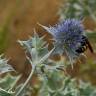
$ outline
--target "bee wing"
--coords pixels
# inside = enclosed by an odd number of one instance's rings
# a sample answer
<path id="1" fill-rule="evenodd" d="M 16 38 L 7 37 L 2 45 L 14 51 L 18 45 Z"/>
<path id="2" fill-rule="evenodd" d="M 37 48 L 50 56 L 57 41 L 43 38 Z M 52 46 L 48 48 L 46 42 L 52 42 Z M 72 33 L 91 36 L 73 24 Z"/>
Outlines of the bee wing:
<path id="1" fill-rule="evenodd" d="M 86 42 L 90 51 L 92 52 L 90 53 L 94 53 L 93 49 L 88 39 L 86 37 Z"/>

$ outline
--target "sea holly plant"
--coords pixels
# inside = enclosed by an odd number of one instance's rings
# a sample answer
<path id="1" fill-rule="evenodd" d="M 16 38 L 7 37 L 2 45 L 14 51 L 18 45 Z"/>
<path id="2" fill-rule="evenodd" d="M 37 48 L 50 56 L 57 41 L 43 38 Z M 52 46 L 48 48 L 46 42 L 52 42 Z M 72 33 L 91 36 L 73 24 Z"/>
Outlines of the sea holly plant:
<path id="1" fill-rule="evenodd" d="M 2 88 L 0 91 L 0 96 L 31 96 L 31 92 L 32 94 L 32 96 L 34 96 L 33 93 L 36 92 L 37 96 L 96 96 L 96 87 L 95 87 L 90 84 L 85 83 L 81 80 L 76 79 L 72 78 L 71 77 L 66 71 L 66 69 L 70 64 L 65 63 L 64 58 L 62 54 L 66 54 L 69 58 L 68 61 L 70 61 L 70 63 L 74 64 L 74 62 L 82 53 L 78 53 L 77 50 L 81 46 L 81 42 L 85 42 L 83 38 L 83 36 L 86 36 L 84 32 L 84 29 L 82 24 L 81 21 L 80 21 L 76 19 L 68 19 L 52 27 L 48 27 L 38 24 L 41 26 L 49 32 L 53 37 L 54 42 L 53 43 L 53 48 L 49 50 L 48 45 L 48 43 L 43 39 L 46 37 L 39 37 L 37 33 L 35 32 L 34 31 L 34 35 L 27 40 L 25 41 L 18 41 L 25 51 L 27 60 L 31 65 L 31 71 L 28 77 L 24 83 L 17 86 L 17 81 L 21 78 L 19 77 L 13 78 L 11 77 L 13 76 L 9 75 L 0 80 L 0 84 Z M 35 75 L 39 82 L 36 83 L 38 84 L 34 84 L 31 86 L 29 81 L 32 79 L 33 75 Z M 2 59 L 0 63 L 4 65 L 4 64 L 7 66 L 4 66 L 7 70 L 11 69 L 8 67 L 11 65 L 7 65 L 5 61 L 5 64 L 4 61 L 6 59 Z M 60 56 L 60 60 L 56 61 L 50 57 L 55 56 L 53 55 L 57 54 Z M 10 84 L 11 81 L 12 85 Z M 10 83 L 6 83 L 7 82 L 8 82 Z"/>
<path id="2" fill-rule="evenodd" d="M 54 44 L 55 46 L 55 53 L 62 54 L 64 54 L 65 53 L 68 57 L 70 61 L 71 64 L 73 64 L 75 60 L 77 60 L 80 55 L 82 55 L 83 52 L 82 47 L 85 46 L 86 46 L 86 42 L 85 38 L 87 38 L 86 33 L 85 35 L 84 27 L 82 23 L 82 21 L 75 19 L 68 19 L 64 20 L 65 21 L 59 23 L 56 25 L 52 27 L 49 27 L 38 24 L 41 26 L 46 30 L 52 35 L 55 42 Z"/>
<path id="3" fill-rule="evenodd" d="M 39 36 L 35 33 L 37 32 L 35 32 L 33 37 L 26 41 L 19 41 L 19 42 L 26 50 L 26 54 L 28 54 L 27 58 L 29 61 L 32 67 L 31 72 L 28 78 L 24 84 L 16 95 L 17 96 L 19 96 L 22 91 L 28 83 L 30 79 L 31 79 L 33 74 L 35 73 L 38 74 L 42 74 L 45 69 L 48 70 L 55 70 L 59 68 L 60 68 L 61 64 L 60 66 L 54 65 L 49 64 L 53 62 L 52 61 L 50 62 L 49 56 L 51 55 L 55 48 L 54 48 L 49 51 L 48 50 L 48 46 L 46 42 L 44 40 L 43 42 L 43 37 L 39 38 Z"/>

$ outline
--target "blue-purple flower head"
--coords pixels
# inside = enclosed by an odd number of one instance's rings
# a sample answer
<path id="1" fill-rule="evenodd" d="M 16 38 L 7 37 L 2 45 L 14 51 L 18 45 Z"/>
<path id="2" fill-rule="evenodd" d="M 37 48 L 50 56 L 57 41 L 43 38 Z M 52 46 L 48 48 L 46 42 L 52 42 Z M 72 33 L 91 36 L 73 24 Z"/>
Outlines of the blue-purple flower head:
<path id="1" fill-rule="evenodd" d="M 79 56 L 80 54 L 75 51 L 81 46 L 82 39 L 83 41 L 82 36 L 86 35 L 84 33 L 84 28 L 81 21 L 76 19 L 67 19 L 65 20 L 64 21 L 59 23 L 52 27 L 48 27 L 41 25 L 44 29 L 48 31 L 53 37 L 53 38 L 55 41 L 56 47 L 56 51 L 62 53 L 62 55 L 65 51 L 67 55 L 72 59 L 73 59 Z"/>

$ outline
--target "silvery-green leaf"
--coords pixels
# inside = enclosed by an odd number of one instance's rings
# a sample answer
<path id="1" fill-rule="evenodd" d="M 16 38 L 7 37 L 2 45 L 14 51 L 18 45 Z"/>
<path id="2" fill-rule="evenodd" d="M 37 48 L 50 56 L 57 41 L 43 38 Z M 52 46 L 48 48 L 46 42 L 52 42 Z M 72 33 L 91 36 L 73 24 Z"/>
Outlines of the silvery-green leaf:
<path id="1" fill-rule="evenodd" d="M 18 41 L 22 47 L 23 46 L 26 50 L 26 51 L 30 53 L 32 48 L 35 48 L 38 52 L 38 49 L 42 48 L 46 43 L 47 42 L 43 41 L 43 38 L 45 37 L 41 37 L 41 38 L 36 34 L 34 34 L 34 36 L 29 38 L 28 40 L 24 41 L 19 41 L 21 40 Z"/>
<path id="2" fill-rule="evenodd" d="M 11 71 L 15 71 L 14 70 L 11 65 L 10 66 L 7 62 L 9 61 L 1 57 L 3 56 L 0 56 L 0 74 Z"/>
<path id="3" fill-rule="evenodd" d="M 13 95 L 14 93 L 14 92 L 3 90 L 5 89 L 0 88 L 0 96 L 15 96 Z"/>
<path id="4" fill-rule="evenodd" d="M 6 90 L 9 90 L 11 87 L 12 89 L 12 87 L 17 79 L 20 77 L 18 76 L 14 76 L 14 77 L 9 74 L 8 73 L 5 77 L 1 78 L 0 79 L 0 87 Z"/>
<path id="5" fill-rule="evenodd" d="M 50 51 L 43 57 L 38 61 L 38 63 L 42 63 L 47 60 L 54 50 L 56 48 L 54 48 Z"/>
<path id="6" fill-rule="evenodd" d="M 31 96 L 31 95 L 33 91 L 33 90 L 32 86 L 28 84 L 20 94 L 20 96 Z M 15 94 L 19 91 L 17 90 L 21 90 L 20 89 L 23 85 L 24 84 L 20 84 L 16 87 Z"/>

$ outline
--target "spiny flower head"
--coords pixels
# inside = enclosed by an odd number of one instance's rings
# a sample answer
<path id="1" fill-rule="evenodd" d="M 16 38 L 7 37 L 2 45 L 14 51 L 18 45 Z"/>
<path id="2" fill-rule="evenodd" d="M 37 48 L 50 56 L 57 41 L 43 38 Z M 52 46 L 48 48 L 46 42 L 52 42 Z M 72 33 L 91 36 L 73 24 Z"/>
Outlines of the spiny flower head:
<path id="1" fill-rule="evenodd" d="M 57 51 L 59 53 L 63 54 L 65 51 L 66 53 L 70 58 L 72 60 L 80 55 L 80 54 L 75 51 L 81 46 L 81 42 L 83 42 L 83 39 L 82 39 L 85 34 L 84 33 L 84 28 L 81 21 L 76 19 L 68 19 L 64 20 L 65 21 L 59 23 L 52 27 L 48 27 L 41 25 L 44 29 L 48 31 L 53 37 L 54 41 L 55 40 L 56 49 L 55 53 Z"/>

